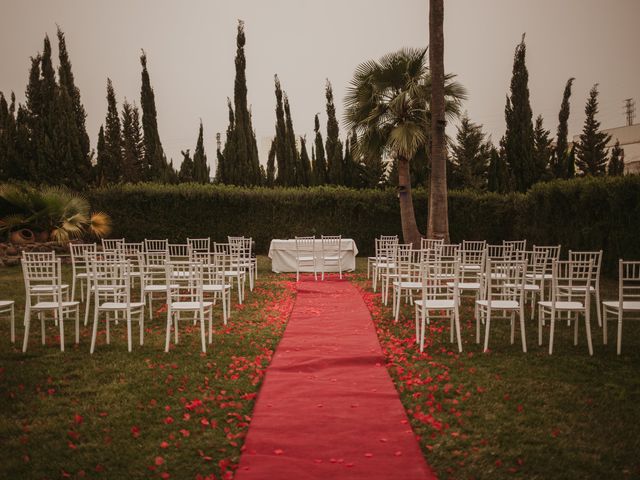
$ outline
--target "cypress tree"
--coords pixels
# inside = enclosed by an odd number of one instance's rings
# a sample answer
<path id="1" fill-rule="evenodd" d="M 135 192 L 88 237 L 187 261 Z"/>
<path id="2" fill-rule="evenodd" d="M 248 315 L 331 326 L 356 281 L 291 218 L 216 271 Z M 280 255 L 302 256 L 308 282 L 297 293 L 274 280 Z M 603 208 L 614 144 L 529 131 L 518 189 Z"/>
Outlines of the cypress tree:
<path id="1" fill-rule="evenodd" d="M 550 131 L 544 129 L 543 124 L 543 119 L 540 114 L 536 119 L 534 131 L 534 155 L 535 177 L 538 181 L 548 178 L 548 172 L 551 165 L 554 150 L 552 144 L 552 139 L 549 137 Z"/>
<path id="2" fill-rule="evenodd" d="M 105 128 L 104 132 L 105 146 L 103 160 L 102 178 L 105 183 L 117 183 L 121 181 L 123 172 L 122 144 L 121 127 L 116 101 L 115 94 L 111 80 L 107 79 L 107 101 L 108 107 L 105 122 Z"/>
<path id="3" fill-rule="evenodd" d="M 300 174 L 300 185 L 307 186 L 311 185 L 311 164 L 307 150 L 306 145 L 306 137 L 302 136 L 300 138 Z"/>
<path id="4" fill-rule="evenodd" d="M 611 157 L 608 166 L 608 176 L 620 176 L 624 175 L 624 150 L 620 146 L 619 140 L 617 140 L 614 146 L 611 150 Z"/>
<path id="5" fill-rule="evenodd" d="M 137 107 L 125 100 L 123 104 L 122 119 L 122 176 L 125 181 L 133 183 L 140 182 L 149 176 L 145 168 L 143 147 L 144 145 L 139 118 L 139 112 Z"/>
<path id="6" fill-rule="evenodd" d="M 33 151 L 29 128 L 29 114 L 25 106 L 19 105 L 16 117 L 15 159 L 15 161 L 11 163 L 9 173 L 10 177 L 19 180 L 33 180 L 32 167 L 33 169 L 33 159 L 32 155 Z M 15 105 L 15 95 L 12 94 L 12 105 Z"/>
<path id="7" fill-rule="evenodd" d="M 68 54 L 65 37 L 59 26 L 57 32 L 59 52 L 59 67 L 58 72 L 60 88 L 65 91 L 71 100 L 73 112 L 74 123 L 74 127 L 70 133 L 76 137 L 73 141 L 78 143 L 78 150 L 73 152 L 74 158 L 75 176 L 76 174 L 80 183 L 86 183 L 90 181 L 91 175 L 91 167 L 90 144 L 89 137 L 86 130 L 86 113 L 83 105 L 81 101 L 80 91 L 75 82 L 71 67 L 71 63 Z"/>
<path id="8" fill-rule="evenodd" d="M 56 183 L 76 189 L 84 188 L 87 182 L 85 168 L 79 169 L 79 165 L 84 167 L 82 163 L 82 153 L 76 125 L 72 99 L 64 88 L 57 88 L 54 105 L 53 128 L 53 147 L 55 163 L 58 172 Z"/>
<path id="9" fill-rule="evenodd" d="M 492 149 L 491 144 L 487 141 L 485 133 L 481 130 L 483 126 L 473 123 L 466 114 L 457 128 L 456 142 L 451 144 L 451 187 L 458 189 L 470 188 L 476 190 L 483 190 L 487 188 L 487 178 Z"/>
<path id="10" fill-rule="evenodd" d="M 367 150 L 365 154 L 362 153 L 362 148 L 360 147 L 356 131 L 354 131 L 351 143 L 351 149 L 357 165 L 358 173 L 357 185 L 362 188 L 379 188 L 384 186 L 387 182 L 386 165 L 379 150 L 374 153 L 371 149 Z"/>
<path id="11" fill-rule="evenodd" d="M 600 176 L 605 174 L 607 160 L 607 154 L 606 147 L 612 136 L 600 131 L 600 122 L 595 119 L 595 116 L 598 112 L 598 84 L 595 84 L 590 91 L 589 98 L 585 107 L 585 112 L 586 118 L 580 140 L 575 146 L 576 150 L 576 163 L 584 175 Z"/>
<path id="12" fill-rule="evenodd" d="M 23 112 L 23 118 L 29 140 L 26 146 L 25 156 L 30 160 L 27 169 L 27 179 L 40 184 L 44 175 L 49 172 L 44 172 L 45 167 L 40 151 L 44 141 L 44 131 L 45 109 L 44 101 L 42 97 L 40 71 L 41 55 L 37 54 L 35 57 L 31 57 L 31 64 L 28 84 L 26 90 L 26 106 Z M 42 164 L 42 170 L 39 169 Z"/>
<path id="13" fill-rule="evenodd" d="M 513 176 L 515 189 L 524 192 L 537 180 L 533 157 L 534 145 L 532 114 L 529 98 L 528 79 L 528 72 L 525 64 L 526 48 L 523 35 L 521 43 L 515 49 L 513 68 L 510 91 L 512 96 L 507 97 L 505 110 L 506 126 L 504 146 L 505 158 Z"/>
<path id="14" fill-rule="evenodd" d="M 233 106 L 229 97 L 227 100 L 229 124 L 227 129 L 224 148 L 222 152 L 222 157 L 219 161 L 219 183 L 228 184 L 237 184 L 237 178 L 240 171 L 237 160 L 236 147 L 236 143 L 234 139 L 235 124 L 236 124 Z"/>
<path id="15" fill-rule="evenodd" d="M 339 130 L 333 98 L 332 87 L 327 79 L 325 93 L 326 97 L 327 125 L 326 153 L 327 165 L 327 175 L 329 183 L 339 185 L 344 183 L 342 167 L 343 160 L 342 151 L 342 144 L 339 138 Z"/>
<path id="16" fill-rule="evenodd" d="M 217 162 L 216 167 L 215 182 L 223 184 L 225 183 L 224 173 L 225 165 L 224 157 L 222 151 L 221 139 L 221 135 L 218 131 L 216 134 L 216 143 L 217 147 L 216 152 L 216 160 Z"/>
<path id="17" fill-rule="evenodd" d="M 276 182 L 278 185 L 289 186 L 293 185 L 294 181 L 291 163 L 289 156 L 290 150 L 287 144 L 287 133 L 283 102 L 283 94 L 278 76 L 274 76 L 275 85 L 276 107 L 276 132 L 275 139 L 277 170 L 277 177 Z"/>
<path id="18" fill-rule="evenodd" d="M 569 153 L 568 144 L 568 120 L 570 113 L 570 106 L 569 102 L 571 94 L 572 84 L 575 79 L 573 77 L 568 79 L 564 91 L 558 118 L 559 120 L 557 131 L 556 144 L 552 160 L 551 173 L 554 178 L 569 178 L 569 174 L 568 157 Z"/>
<path id="19" fill-rule="evenodd" d="M 293 127 L 288 98 L 285 92 L 284 97 L 284 104 L 286 135 L 285 141 L 287 151 L 286 155 L 289 166 L 290 185 L 295 186 L 304 184 L 304 174 L 299 155 L 297 150 L 295 133 Z"/>
<path id="20" fill-rule="evenodd" d="M 324 146 L 322 135 L 320 131 L 320 126 L 318 114 L 316 114 L 314 120 L 315 144 L 315 161 L 313 165 L 314 181 L 315 185 L 323 185 L 327 183 L 327 170 Z"/>
<path id="21" fill-rule="evenodd" d="M 190 156 L 190 152 L 188 149 L 185 151 L 181 151 L 183 158 L 178 175 L 179 181 L 184 183 L 191 182 L 195 182 L 195 173 L 194 162 Z"/>
<path id="22" fill-rule="evenodd" d="M 193 159 L 193 181 L 201 184 L 209 183 L 210 179 L 210 169 L 207 163 L 207 157 L 204 148 L 202 120 L 200 122 L 198 137 Z"/>
<path id="23" fill-rule="evenodd" d="M 268 155 L 267 167 L 266 172 L 266 185 L 269 187 L 273 187 L 275 184 L 276 171 L 275 170 L 276 144 L 275 137 L 271 143 Z"/>
<path id="24" fill-rule="evenodd" d="M 16 153 L 16 123 L 14 115 L 15 107 L 15 97 L 12 93 L 12 103 L 10 108 L 2 92 L 0 92 L 0 181 L 5 181 L 12 178 L 11 165 L 17 162 Z"/>
<path id="25" fill-rule="evenodd" d="M 105 182 L 105 176 L 104 174 L 108 161 L 105 156 L 106 154 L 106 150 L 104 130 L 103 126 L 101 125 L 98 136 L 96 151 L 96 165 L 94 170 L 95 174 L 95 183 L 102 186 Z"/>
<path id="26" fill-rule="evenodd" d="M 488 170 L 488 190 L 492 192 L 503 193 L 509 192 L 511 189 L 511 180 L 507 163 L 503 152 L 499 152 L 496 148 L 491 148 L 490 160 Z"/>
<path id="27" fill-rule="evenodd" d="M 351 138 L 347 136 L 344 153 L 342 169 L 343 173 L 343 185 L 350 187 L 354 187 L 354 175 L 355 171 L 351 145 Z"/>
<path id="28" fill-rule="evenodd" d="M 159 136 L 157 121 L 157 112 L 155 102 L 155 95 L 150 83 L 150 79 L 147 67 L 147 57 L 143 50 L 140 59 L 142 68 L 141 79 L 141 98 L 142 124 L 144 139 L 144 162 L 145 170 L 149 171 L 149 176 L 147 180 L 163 182 L 167 182 L 171 179 L 173 169 L 169 168 Z"/>

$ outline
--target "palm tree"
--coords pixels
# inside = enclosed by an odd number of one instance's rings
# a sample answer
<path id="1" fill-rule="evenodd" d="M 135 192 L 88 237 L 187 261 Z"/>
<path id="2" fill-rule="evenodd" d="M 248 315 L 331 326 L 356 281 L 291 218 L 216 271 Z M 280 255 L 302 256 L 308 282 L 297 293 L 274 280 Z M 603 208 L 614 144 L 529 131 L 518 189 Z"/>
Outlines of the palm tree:
<path id="1" fill-rule="evenodd" d="M 398 162 L 398 189 L 403 236 L 404 242 L 419 247 L 421 236 L 416 223 L 411 192 L 411 183 L 409 163 L 419 148 L 428 146 L 429 104 L 431 80 L 426 63 L 426 49 L 405 48 L 396 52 L 385 55 L 378 61 L 372 60 L 362 63 L 357 67 L 345 98 L 345 119 L 348 129 L 354 129 L 358 134 L 357 154 L 366 157 L 381 154 L 392 158 Z M 466 89 L 453 80 L 454 75 L 447 75 L 445 89 L 447 97 L 445 108 L 448 115 L 455 116 L 460 113 L 461 101 L 466 98 Z"/>
<path id="2" fill-rule="evenodd" d="M 431 171 L 429 197 L 429 215 L 427 233 L 427 238 L 444 239 L 448 244 L 449 238 L 447 187 L 446 169 L 445 106 L 445 82 L 443 53 L 444 47 L 443 24 L 444 11 L 443 0 L 430 0 L 429 27 L 429 41 L 431 47 L 429 57 L 432 81 L 430 102 L 432 119 L 431 126 Z"/>

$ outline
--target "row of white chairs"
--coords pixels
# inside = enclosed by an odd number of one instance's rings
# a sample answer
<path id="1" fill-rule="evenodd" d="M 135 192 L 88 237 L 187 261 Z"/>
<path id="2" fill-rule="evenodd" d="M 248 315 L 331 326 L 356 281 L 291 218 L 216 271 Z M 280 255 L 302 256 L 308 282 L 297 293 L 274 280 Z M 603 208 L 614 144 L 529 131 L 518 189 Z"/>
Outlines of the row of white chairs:
<path id="1" fill-rule="evenodd" d="M 120 313 L 127 321 L 128 347 L 131 351 L 131 321 L 133 316 L 138 316 L 140 327 L 140 343 L 143 343 L 145 306 L 148 302 L 150 317 L 152 313 L 153 294 L 162 294 L 166 296 L 168 310 L 166 351 L 168 352 L 170 329 L 173 324 L 176 342 L 178 338 L 178 321 L 181 313 L 190 311 L 196 315 L 193 322 L 200 321 L 202 334 L 204 339 L 204 314 L 209 316 L 209 343 L 212 338 L 212 307 L 219 298 L 222 304 L 223 321 L 226 325 L 231 309 L 230 296 L 233 280 L 237 279 L 239 302 L 243 299 L 245 278 L 252 267 L 243 263 L 237 249 L 229 244 L 214 244 L 214 252 L 191 251 L 188 258 L 178 260 L 170 258 L 168 251 L 126 251 L 121 244 L 117 249 L 98 252 L 95 244 L 75 245 L 73 268 L 74 276 L 71 290 L 62 280 L 61 260 L 52 252 L 41 253 L 24 252 L 22 262 L 26 294 L 23 352 L 27 349 L 32 314 L 37 314 L 41 321 L 42 342 L 45 343 L 45 312 L 53 312 L 53 318 L 60 326 L 60 347 L 64 352 L 64 317 L 75 316 L 76 344 L 79 340 L 79 320 L 80 302 L 74 299 L 75 282 L 79 281 L 86 291 L 85 322 L 87 326 L 92 297 L 94 317 L 91 350 L 94 351 L 99 317 L 105 313 L 107 342 L 110 336 L 109 327 L 112 313 L 116 322 Z M 11 316 L 12 343 L 15 339 L 14 301 L 0 302 L 0 314 L 6 310 Z M 141 284 L 138 299 L 134 300 L 132 290 L 135 279 Z M 203 340 L 203 352 L 207 348 Z"/>
<path id="2" fill-rule="evenodd" d="M 328 236 L 322 235 L 320 239 L 316 239 L 315 236 L 295 236 L 296 254 L 296 280 L 299 281 L 300 272 L 302 268 L 309 267 L 313 269 L 314 277 L 316 281 L 318 277 L 318 269 L 321 273 L 321 280 L 324 280 L 326 272 L 328 268 L 337 269 L 339 273 L 339 278 L 342 279 L 342 235 Z M 318 253 L 318 243 L 320 247 L 320 251 Z"/>

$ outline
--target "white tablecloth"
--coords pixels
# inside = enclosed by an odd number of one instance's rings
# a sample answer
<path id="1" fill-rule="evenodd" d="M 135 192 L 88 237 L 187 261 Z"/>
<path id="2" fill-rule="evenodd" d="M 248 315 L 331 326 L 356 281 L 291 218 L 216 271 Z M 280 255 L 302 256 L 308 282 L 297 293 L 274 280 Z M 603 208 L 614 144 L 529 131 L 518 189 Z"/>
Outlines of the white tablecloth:
<path id="1" fill-rule="evenodd" d="M 272 262 L 272 271 L 277 273 L 288 272 L 296 272 L 296 248 L 295 239 L 272 239 L 268 255 Z M 355 259 L 358 252 L 357 247 L 353 239 L 343 239 L 341 241 L 341 262 L 343 271 L 354 271 L 356 266 Z M 321 256 L 321 241 L 317 239 L 315 245 L 316 256 L 317 260 L 316 267 L 319 273 L 321 266 L 320 262 Z M 338 266 L 327 266 L 326 272 L 338 272 Z M 302 267 L 299 271 L 306 272 L 313 272 L 313 267 Z"/>

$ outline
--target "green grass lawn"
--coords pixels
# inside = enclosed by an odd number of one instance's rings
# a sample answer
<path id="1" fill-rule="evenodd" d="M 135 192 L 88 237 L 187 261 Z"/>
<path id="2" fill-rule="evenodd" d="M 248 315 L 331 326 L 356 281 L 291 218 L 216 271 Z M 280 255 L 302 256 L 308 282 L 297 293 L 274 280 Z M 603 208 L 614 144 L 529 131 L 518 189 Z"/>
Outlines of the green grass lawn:
<path id="1" fill-rule="evenodd" d="M 0 478 L 181 478 L 232 478 L 250 421 L 256 392 L 292 309 L 296 291 L 289 275 L 270 274 L 268 258 L 261 258 L 258 286 L 242 307 L 235 305 L 228 328 L 222 325 L 221 312 L 217 309 L 214 339 L 205 356 L 200 353 L 199 331 L 184 321 L 179 344 L 164 354 L 165 314 L 159 313 L 146 326 L 145 345 L 140 348 L 134 324 L 134 352 L 127 353 L 124 322 L 115 327 L 111 345 L 106 345 L 102 326 L 94 356 L 89 354 L 89 327 L 82 327 L 80 345 L 74 347 L 71 322 L 66 327 L 67 350 L 61 354 L 53 322 L 47 328 L 48 342 L 42 347 L 37 322 L 32 332 L 27 355 L 20 352 L 22 336 L 23 281 L 20 268 L 0 269 L 0 297 L 17 300 L 17 345 L 9 343 L 9 321 L 0 320 Z M 449 340 L 448 324 L 432 323 L 427 349 L 421 355 L 413 341 L 413 310 L 404 306 L 400 322 L 394 324 L 391 313 L 370 290 L 366 275 L 366 259 L 358 259 L 359 273 L 352 276 L 371 311 L 390 372 L 430 465 L 441 478 L 640 478 L 640 322 L 625 324 L 622 356 L 615 355 L 615 331 L 612 321 L 609 346 L 603 346 L 601 330 L 593 318 L 594 357 L 588 355 L 583 328 L 578 347 L 573 346 L 573 330 L 559 323 L 553 356 L 547 355 L 548 329 L 543 346 L 538 348 L 536 324 L 527 320 L 528 353 L 523 355 L 518 339 L 510 346 L 507 324 L 492 325 L 491 352 L 485 355 L 475 341 L 471 304 L 466 302 L 463 315 L 463 353 L 459 355 Z M 605 280 L 603 298 L 616 298 L 615 282 Z"/>

